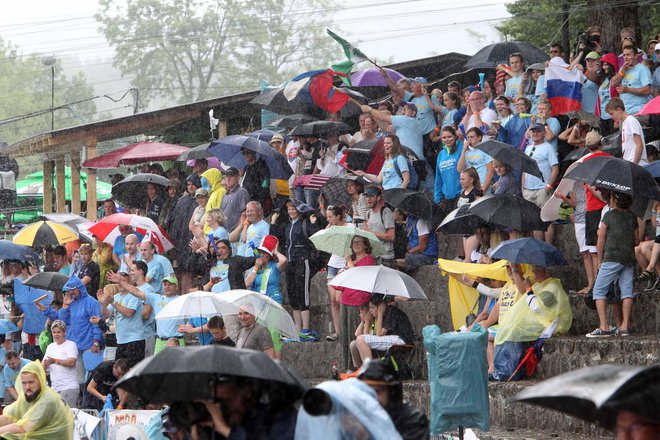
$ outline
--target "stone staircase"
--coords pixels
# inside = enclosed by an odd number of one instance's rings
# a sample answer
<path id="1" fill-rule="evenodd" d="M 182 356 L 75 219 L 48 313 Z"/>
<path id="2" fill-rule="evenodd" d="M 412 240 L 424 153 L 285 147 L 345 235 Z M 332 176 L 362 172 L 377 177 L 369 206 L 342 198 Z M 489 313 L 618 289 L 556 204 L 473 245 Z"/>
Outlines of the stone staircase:
<path id="1" fill-rule="evenodd" d="M 573 325 L 568 335 L 552 337 L 544 345 L 544 356 L 534 381 L 489 384 L 491 432 L 477 434 L 480 439 L 518 440 L 523 439 L 566 439 L 570 438 L 597 439 L 613 438 L 613 433 L 555 411 L 511 401 L 511 397 L 530 385 L 546 378 L 587 366 L 609 363 L 618 363 L 634 365 L 660 365 L 660 292 L 638 294 L 634 307 L 634 321 L 635 335 L 624 338 L 588 339 L 584 335 L 597 327 L 597 315 L 584 300 L 584 296 L 573 294 L 569 296 L 574 316 Z M 331 378 L 333 360 L 340 366 L 342 354 L 338 343 L 323 341 L 329 330 L 330 314 L 325 273 L 314 276 L 312 292 L 312 321 L 310 326 L 322 335 L 322 342 L 285 344 L 283 350 L 283 360 L 296 368 L 312 385 Z M 417 335 L 421 336 L 423 326 L 438 325 L 444 332 L 452 329 L 446 279 L 435 266 L 419 268 L 413 275 L 427 294 L 429 301 L 411 301 L 398 304 L 410 318 Z M 404 382 L 404 394 L 408 400 L 429 412 L 430 393 L 425 355 L 421 341 L 416 344 L 412 362 L 415 380 Z M 553 269 L 553 275 L 561 279 L 566 291 L 582 288 L 584 283 L 577 249 L 569 247 L 563 251 L 570 261 L 570 266 Z M 557 230 L 558 239 L 570 232 L 564 227 Z M 640 284 L 636 292 L 644 289 Z"/>

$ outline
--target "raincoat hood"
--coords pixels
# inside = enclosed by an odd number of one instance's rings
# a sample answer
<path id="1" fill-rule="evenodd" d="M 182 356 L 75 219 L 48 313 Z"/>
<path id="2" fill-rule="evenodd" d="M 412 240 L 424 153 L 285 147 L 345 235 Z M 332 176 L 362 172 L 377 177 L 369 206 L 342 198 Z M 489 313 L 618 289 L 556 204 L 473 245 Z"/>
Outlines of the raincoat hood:
<path id="1" fill-rule="evenodd" d="M 69 408 L 57 393 L 47 385 L 45 371 L 40 361 L 32 361 L 21 369 L 21 373 L 31 373 L 36 375 L 39 381 L 41 390 L 37 399 L 31 402 L 27 401 L 24 393 L 20 392 L 17 401 L 5 408 L 3 415 L 7 417 L 11 423 L 16 423 L 24 429 L 25 433 L 19 434 L 4 434 L 4 438 L 15 439 L 54 440 L 52 439 L 73 440 L 73 416 Z M 17 391 L 20 387 L 20 373 L 16 380 Z"/>
<path id="2" fill-rule="evenodd" d="M 87 296 L 88 294 L 86 287 L 83 283 L 81 279 L 73 275 L 65 284 L 62 289 L 63 292 L 73 289 L 78 289 L 80 292 L 80 297 Z"/>
<path id="3" fill-rule="evenodd" d="M 211 187 L 211 192 L 215 192 L 221 188 L 222 176 L 221 172 L 215 168 L 210 168 L 200 175 L 205 178 Z"/>

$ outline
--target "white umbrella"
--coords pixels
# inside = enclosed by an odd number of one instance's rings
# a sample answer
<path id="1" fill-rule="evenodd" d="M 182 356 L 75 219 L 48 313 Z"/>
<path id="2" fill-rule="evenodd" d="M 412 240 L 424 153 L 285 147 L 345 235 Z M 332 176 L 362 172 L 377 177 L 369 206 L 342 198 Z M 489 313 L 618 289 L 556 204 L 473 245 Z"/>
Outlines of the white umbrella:
<path id="1" fill-rule="evenodd" d="M 299 336 L 293 320 L 287 311 L 278 303 L 267 296 L 258 292 L 236 289 L 220 294 L 222 300 L 232 304 L 238 308 L 242 308 L 255 316 L 257 322 L 265 326 L 270 330 L 278 331 L 284 336 L 297 341 L 299 340 Z"/>
<path id="2" fill-rule="evenodd" d="M 197 317 L 207 317 L 216 315 L 237 314 L 239 308 L 223 299 L 224 294 L 202 291 L 197 291 L 180 296 L 168 303 L 155 317 L 157 320 L 170 319 L 185 319 Z"/>
<path id="3" fill-rule="evenodd" d="M 363 266 L 351 268 L 337 275 L 331 280 L 330 285 L 334 287 L 342 287 L 387 295 L 398 296 L 414 299 L 427 299 L 427 298 L 420 285 L 411 277 L 403 272 L 380 265 L 381 266 Z"/>

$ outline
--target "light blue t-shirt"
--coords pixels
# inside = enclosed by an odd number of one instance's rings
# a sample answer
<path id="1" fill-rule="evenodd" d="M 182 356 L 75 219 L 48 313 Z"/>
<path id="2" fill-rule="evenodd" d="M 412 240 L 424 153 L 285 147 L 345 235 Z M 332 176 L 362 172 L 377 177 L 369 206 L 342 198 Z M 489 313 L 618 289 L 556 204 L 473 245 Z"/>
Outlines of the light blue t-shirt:
<path id="1" fill-rule="evenodd" d="M 536 95 L 540 98 L 541 95 L 546 94 L 547 94 L 545 82 L 545 78 L 544 74 L 539 77 L 536 85 L 535 94 Z"/>
<path id="2" fill-rule="evenodd" d="M 487 165 L 493 161 L 492 157 L 486 153 L 478 149 L 467 146 L 465 154 L 465 162 L 466 168 L 474 167 L 478 173 L 480 181 L 482 185 L 485 183 L 487 175 Z"/>
<path id="3" fill-rule="evenodd" d="M 557 152 L 558 144 L 558 138 L 561 128 L 559 121 L 556 118 L 552 117 L 546 120 L 546 122 L 551 131 L 555 136 L 549 143 L 553 147 L 555 152 Z"/>
<path id="4" fill-rule="evenodd" d="M 644 64 L 637 64 L 627 72 L 621 82 L 621 85 L 633 88 L 642 88 L 652 83 L 652 76 L 650 71 Z M 636 115 L 646 103 L 652 99 L 652 94 L 640 96 L 630 93 L 622 93 L 620 97 L 624 103 L 626 112 L 631 115 Z"/>
<path id="5" fill-rule="evenodd" d="M 147 319 L 142 320 L 143 328 L 143 338 L 146 339 L 151 337 L 156 334 L 155 329 L 155 313 L 153 309 Z M 151 293 L 154 293 L 153 288 L 147 283 L 137 287 L 138 289 L 145 293 L 145 296 Z"/>
<path id="6" fill-rule="evenodd" d="M 513 102 L 517 96 L 518 92 L 522 79 L 523 75 L 516 77 L 512 77 L 506 80 L 505 96 L 509 97 Z"/>
<path id="7" fill-rule="evenodd" d="M 422 126 L 417 119 L 406 116 L 391 116 L 392 124 L 396 131 L 396 134 L 399 138 L 402 145 L 411 149 L 416 155 L 418 159 L 422 160 L 424 159 L 423 150 L 423 135 L 425 134 Z"/>
<path id="8" fill-rule="evenodd" d="M 435 116 L 435 112 L 429 105 L 426 96 L 413 97 L 412 93 L 406 91 L 404 95 L 404 102 L 411 102 L 415 104 L 417 108 L 416 118 L 420 123 L 424 135 L 430 132 L 436 127 L 437 123 Z M 435 95 L 429 95 L 434 105 L 439 107 L 441 103 Z"/>
<path id="9" fill-rule="evenodd" d="M 128 253 L 124 253 L 121 257 L 121 264 L 119 269 L 118 272 L 123 272 L 130 273 L 130 269 L 126 263 L 125 264 L 124 258 L 125 256 L 130 258 L 130 256 Z M 141 254 L 142 253 L 138 252 L 137 253 L 133 259 L 136 260 L 141 260 Z"/>
<path id="10" fill-rule="evenodd" d="M 10 388 L 15 388 L 15 383 L 18 376 L 22 368 L 26 366 L 30 361 L 27 359 L 21 358 L 19 366 L 17 370 L 13 370 L 6 363 L 3 370 L 3 375 L 4 379 L 5 389 Z"/>
<path id="11" fill-rule="evenodd" d="M 605 110 L 606 105 L 608 104 L 611 99 L 610 84 L 610 78 L 605 78 L 603 82 L 599 87 L 598 92 L 600 100 L 600 118 L 604 120 L 610 120 L 611 118 L 609 114 Z"/>
<path id="12" fill-rule="evenodd" d="M 153 260 L 154 260 L 158 261 L 161 265 L 163 269 L 164 278 L 165 277 L 170 276 L 174 276 L 175 272 L 172 265 L 170 261 L 167 257 L 164 256 L 159 254 L 155 254 Z"/>
<path id="13" fill-rule="evenodd" d="M 209 345 L 213 339 L 212 333 L 208 332 L 202 333 L 197 333 L 197 336 L 199 345 Z M 188 320 L 188 323 L 195 327 L 200 327 L 207 323 L 208 319 L 204 317 L 193 317 Z"/>
<path id="14" fill-rule="evenodd" d="M 443 126 L 453 125 L 454 121 L 454 116 L 458 110 L 459 109 L 454 109 L 450 110 L 445 110 L 444 115 L 443 113 L 442 126 L 445 127 Z"/>
<path id="15" fill-rule="evenodd" d="M 141 314 L 143 309 L 141 300 L 129 293 L 125 294 L 118 293 L 114 295 L 114 301 L 122 306 L 135 311 L 131 317 L 126 317 L 120 313 L 112 304 L 107 307 L 114 314 L 117 343 L 122 344 L 144 340 L 144 328 Z"/>
<path id="16" fill-rule="evenodd" d="M 397 157 L 385 160 L 381 171 L 383 180 L 382 185 L 384 190 L 395 188 L 399 188 L 403 182 L 403 179 L 398 174 L 394 165 L 394 161 L 396 160 L 400 173 L 409 172 L 409 169 L 407 161 L 402 155 L 398 155 Z"/>
<path id="17" fill-rule="evenodd" d="M 596 104 L 597 106 L 598 90 L 598 85 L 595 83 L 587 79 L 583 84 L 581 90 L 582 97 L 581 106 L 581 110 L 591 114 L 595 114 Z"/>
<path id="18" fill-rule="evenodd" d="M 210 279 L 218 278 L 220 281 L 213 285 L 211 291 L 217 293 L 219 293 L 231 290 L 230 283 L 228 277 L 229 266 L 227 262 L 222 261 L 218 261 L 210 270 Z"/>
<path id="19" fill-rule="evenodd" d="M 152 277 L 148 284 L 152 287 L 152 288 L 155 293 L 162 293 L 162 281 L 165 276 L 164 268 L 161 262 L 156 258 L 155 254 L 151 261 L 147 263 L 148 269 L 146 276 Z"/>
<path id="20" fill-rule="evenodd" d="M 247 241 L 244 243 L 241 242 L 238 255 L 246 257 L 251 257 L 258 256 L 257 248 L 259 247 L 265 236 L 269 234 L 270 230 L 270 225 L 263 219 L 258 222 L 249 226 L 247 232 Z"/>
<path id="21" fill-rule="evenodd" d="M 536 161 L 541 172 L 544 180 L 530 174 L 525 173 L 525 189 L 532 190 L 536 190 L 545 188 L 549 180 L 553 166 L 558 164 L 557 154 L 553 147 L 548 142 L 544 142 L 538 145 L 528 145 L 525 151 L 525 153 Z"/>
<path id="22" fill-rule="evenodd" d="M 165 320 L 156 320 L 156 333 L 159 338 L 181 337 L 182 335 L 178 330 L 179 325 L 183 325 L 185 321 L 181 319 L 165 319 Z M 148 304 L 152 306 L 154 315 L 156 315 L 170 302 L 176 299 L 179 296 L 175 295 L 169 297 L 162 294 L 150 293 L 146 294 Z"/>

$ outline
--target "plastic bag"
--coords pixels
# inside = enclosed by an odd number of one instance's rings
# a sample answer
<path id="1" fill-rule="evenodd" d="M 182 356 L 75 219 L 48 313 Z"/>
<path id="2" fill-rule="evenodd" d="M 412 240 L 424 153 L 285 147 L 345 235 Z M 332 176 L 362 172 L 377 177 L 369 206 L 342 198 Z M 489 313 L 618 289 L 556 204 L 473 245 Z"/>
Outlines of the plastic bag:
<path id="1" fill-rule="evenodd" d="M 460 427 L 475 427 L 483 431 L 488 431 L 490 427 L 489 412 L 488 377 L 488 369 L 486 356 L 487 330 L 475 323 L 472 332 L 460 333 L 442 333 L 438 326 L 427 326 L 423 328 L 424 344 L 426 350 L 431 394 L 431 434 L 436 435 Z"/>

